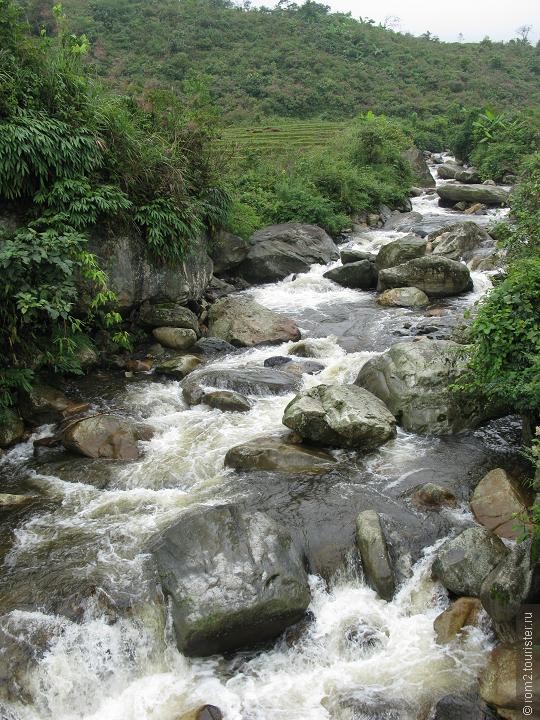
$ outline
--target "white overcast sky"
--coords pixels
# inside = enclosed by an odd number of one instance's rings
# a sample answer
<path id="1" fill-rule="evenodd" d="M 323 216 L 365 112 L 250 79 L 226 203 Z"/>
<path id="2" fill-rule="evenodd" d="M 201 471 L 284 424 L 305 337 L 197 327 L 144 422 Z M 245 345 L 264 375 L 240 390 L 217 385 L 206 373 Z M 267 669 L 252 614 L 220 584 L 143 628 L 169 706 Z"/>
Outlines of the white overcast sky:
<path id="1" fill-rule="evenodd" d="M 383 23 L 388 16 L 397 16 L 400 20 L 399 30 L 419 35 L 428 30 L 443 40 L 456 41 L 461 32 L 466 41 L 479 41 L 487 35 L 494 40 L 508 40 L 516 36 L 516 29 L 524 24 L 534 26 L 529 37 L 534 44 L 540 39 L 540 0 L 454 0 L 443 2 L 435 0 L 317 0 L 331 7 L 333 11 L 351 12 L 354 17 L 368 17 Z M 274 7 L 278 0 L 252 0 L 252 5 L 259 6 Z M 304 0 L 296 0 L 301 5 Z"/>

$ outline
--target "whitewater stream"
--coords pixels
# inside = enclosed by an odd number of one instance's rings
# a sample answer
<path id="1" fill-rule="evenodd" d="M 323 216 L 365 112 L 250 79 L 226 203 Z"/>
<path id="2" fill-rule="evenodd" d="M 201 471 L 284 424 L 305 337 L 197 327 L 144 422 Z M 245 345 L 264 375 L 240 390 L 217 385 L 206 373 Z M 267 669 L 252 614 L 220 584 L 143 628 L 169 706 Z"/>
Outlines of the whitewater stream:
<path id="1" fill-rule="evenodd" d="M 460 645 L 438 646 L 432 621 L 449 603 L 446 591 L 429 577 L 433 553 L 446 536 L 473 523 L 467 501 L 471 488 L 488 469 L 513 463 L 518 441 L 517 424 L 508 418 L 478 430 L 449 437 L 417 436 L 400 431 L 397 438 L 370 455 L 336 450 L 337 468 L 324 477 L 285 476 L 269 472 L 238 473 L 223 467 L 226 450 L 261 434 L 283 434 L 282 411 L 293 396 L 254 396 L 248 413 L 226 413 L 201 405 L 189 408 L 183 400 L 179 382 L 142 375 L 115 378 L 103 371 L 79 386 L 103 407 L 146 421 L 156 430 L 139 461 L 127 464 L 76 458 L 60 451 L 34 456 L 32 441 L 50 432 L 47 427 L 0 459 L 0 474 L 4 492 L 38 492 L 47 499 L 42 509 L 17 525 L 10 542 L 0 536 L 4 559 L 0 583 L 0 642 L 11 656 L 21 657 L 16 677 L 7 678 L 0 666 L 0 680 L 12 688 L 10 700 L 0 700 L 0 717 L 11 720 L 174 720 L 205 702 L 218 706 L 227 720 L 425 720 L 432 705 L 444 695 L 472 687 L 493 642 L 488 624 L 472 631 Z M 176 647 L 148 548 L 150 541 L 194 506 L 238 502 L 248 510 L 265 510 L 309 546 L 312 560 L 310 620 L 294 639 L 287 635 L 263 651 L 197 660 L 184 658 Z M 474 292 L 417 310 L 379 307 L 374 293 L 344 289 L 322 277 L 329 267 L 314 266 L 308 273 L 248 291 L 255 300 L 296 320 L 304 337 L 312 338 L 324 369 L 318 376 L 303 376 L 303 386 L 352 382 L 365 361 L 398 341 L 418 336 L 443 337 L 490 285 L 489 273 L 473 273 Z M 371 507 L 389 517 L 390 543 L 400 550 L 397 566 L 399 589 L 391 603 L 382 600 L 364 582 L 352 552 L 355 515 Z M 414 486 L 429 481 L 441 483 L 456 493 L 458 507 L 431 514 L 415 508 L 407 494 Z M 289 354 L 291 342 L 281 346 L 259 347 L 209 361 L 207 368 L 261 366 L 267 357 Z M 425 194 L 413 200 L 413 209 L 441 225 L 464 218 L 437 206 L 437 195 Z M 350 236 L 346 245 L 372 251 L 404 233 L 376 230 Z M 493 214 L 474 219 L 484 223 L 493 219 Z"/>

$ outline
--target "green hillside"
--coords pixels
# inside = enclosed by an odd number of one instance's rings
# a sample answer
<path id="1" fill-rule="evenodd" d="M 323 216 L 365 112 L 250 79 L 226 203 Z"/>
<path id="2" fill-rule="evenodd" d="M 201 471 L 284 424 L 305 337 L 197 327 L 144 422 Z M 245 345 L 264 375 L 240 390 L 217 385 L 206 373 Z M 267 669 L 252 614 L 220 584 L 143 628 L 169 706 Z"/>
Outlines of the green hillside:
<path id="1" fill-rule="evenodd" d="M 121 88 L 137 92 L 161 86 L 175 90 L 194 73 L 208 76 L 211 89 L 226 119 L 233 123 L 256 123 L 270 117 L 341 119 L 353 117 L 366 110 L 402 117 L 416 111 L 421 116 L 446 113 L 451 105 L 486 106 L 502 109 L 540 101 L 540 49 L 524 42 L 494 43 L 487 39 L 478 44 L 442 43 L 430 36 L 414 37 L 353 19 L 349 14 L 329 13 L 324 5 L 309 1 L 301 6 L 289 3 L 275 10 L 239 8 L 227 0 L 64 0 L 64 4 L 73 31 L 88 34 L 97 71 Z M 52 0 L 23 0 L 34 28 L 50 24 Z"/>

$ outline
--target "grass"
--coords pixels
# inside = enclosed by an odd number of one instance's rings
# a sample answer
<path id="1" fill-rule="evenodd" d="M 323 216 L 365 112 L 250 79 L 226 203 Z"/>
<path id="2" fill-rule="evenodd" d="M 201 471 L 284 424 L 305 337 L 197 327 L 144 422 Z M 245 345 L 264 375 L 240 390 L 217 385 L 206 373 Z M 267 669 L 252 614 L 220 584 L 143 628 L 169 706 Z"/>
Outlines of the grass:
<path id="1" fill-rule="evenodd" d="M 335 135 L 346 127 L 346 122 L 310 120 L 306 121 L 280 121 L 262 125 L 252 126 L 233 126 L 222 130 L 222 136 L 218 143 L 230 147 L 235 157 L 242 157 L 254 153 L 280 155 L 295 150 L 307 150 L 328 145 Z"/>

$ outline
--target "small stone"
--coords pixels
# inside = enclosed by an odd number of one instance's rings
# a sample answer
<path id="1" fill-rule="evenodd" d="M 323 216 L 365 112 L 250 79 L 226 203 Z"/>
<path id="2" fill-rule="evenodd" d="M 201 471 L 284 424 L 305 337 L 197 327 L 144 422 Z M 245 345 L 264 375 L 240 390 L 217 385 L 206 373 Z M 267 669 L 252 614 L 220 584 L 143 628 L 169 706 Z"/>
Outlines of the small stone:
<path id="1" fill-rule="evenodd" d="M 437 510 L 444 506 L 451 507 L 455 507 L 456 503 L 456 499 L 454 494 L 448 490 L 440 486 L 433 483 L 426 483 L 417 489 L 412 496 L 412 501 L 416 504 L 433 510 Z"/>

